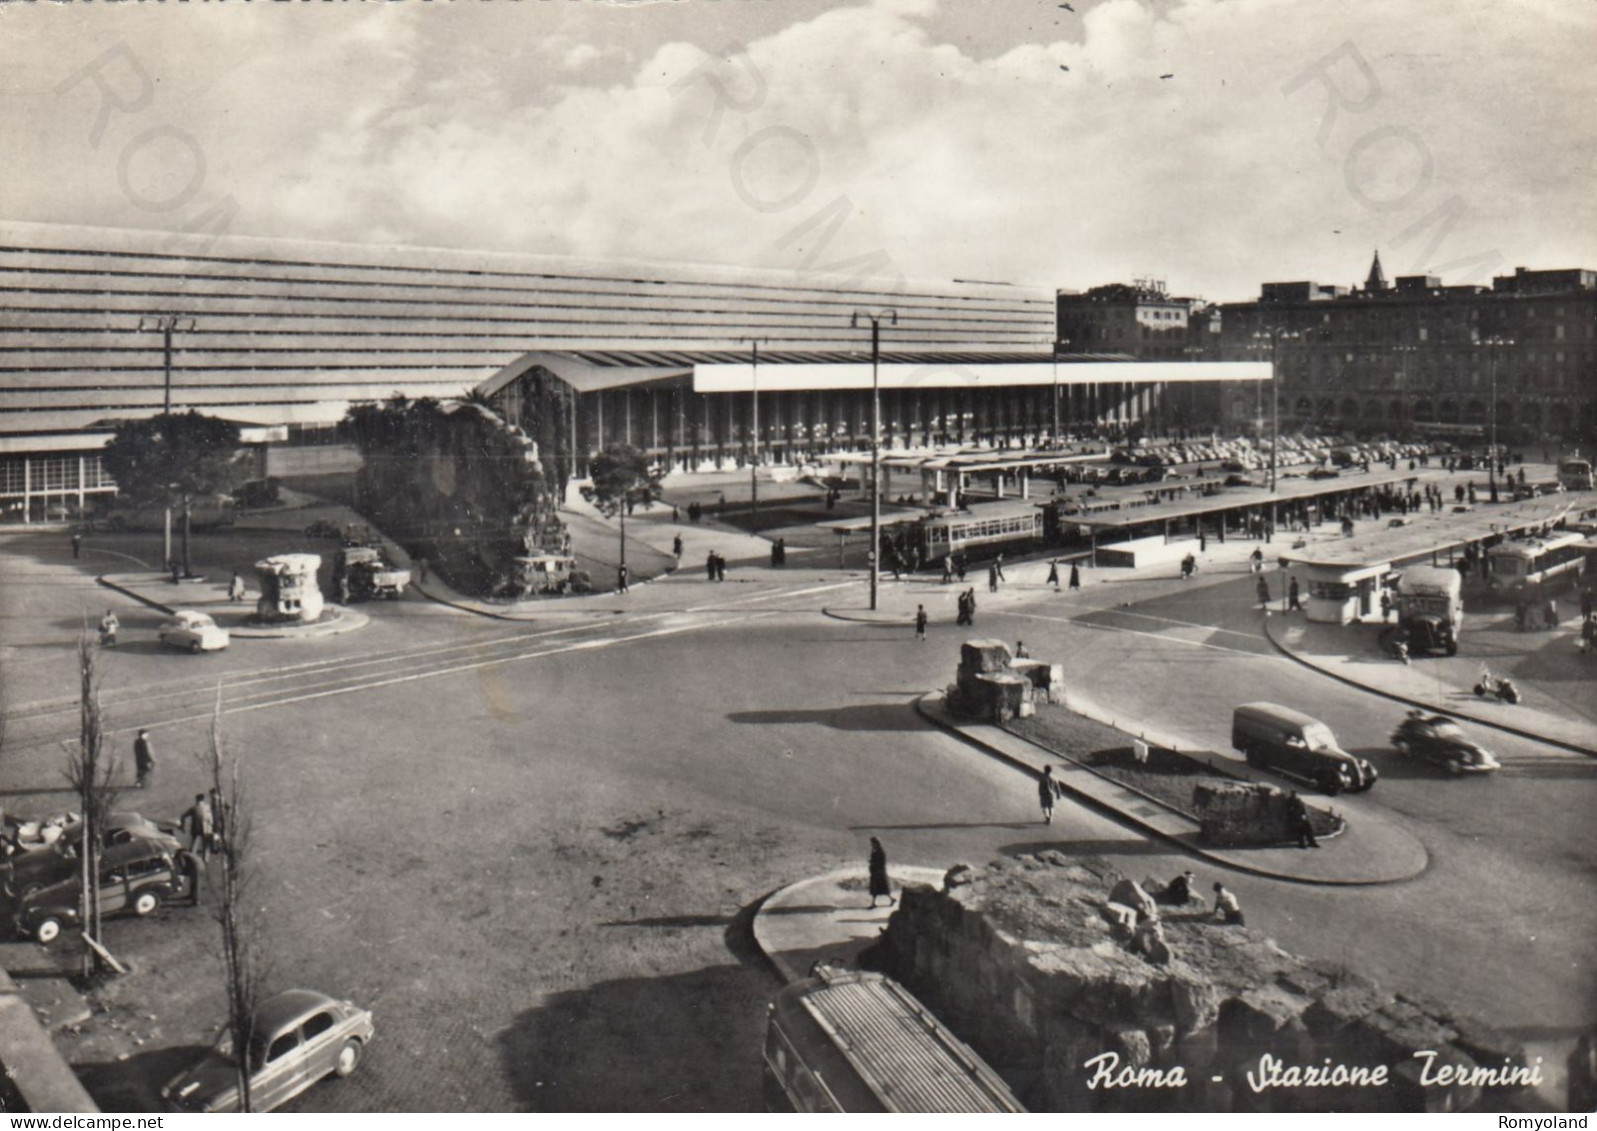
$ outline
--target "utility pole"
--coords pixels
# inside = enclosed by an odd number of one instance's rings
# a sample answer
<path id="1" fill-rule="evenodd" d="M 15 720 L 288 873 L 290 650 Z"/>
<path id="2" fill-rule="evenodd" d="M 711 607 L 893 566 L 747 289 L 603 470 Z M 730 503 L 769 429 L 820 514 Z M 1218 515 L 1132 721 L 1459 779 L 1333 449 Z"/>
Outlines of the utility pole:
<path id="1" fill-rule="evenodd" d="M 758 405 L 758 381 L 759 345 L 761 341 L 769 341 L 769 338 L 745 338 L 739 340 L 749 342 L 752 348 L 751 385 L 752 398 L 751 409 L 751 432 L 750 455 L 751 485 L 751 518 L 758 519 L 758 494 L 757 477 L 761 454 Z"/>
<path id="2" fill-rule="evenodd" d="M 1272 532 L 1277 520 L 1277 480 L 1279 453 L 1279 390 L 1281 369 L 1279 357 L 1279 350 L 1281 341 L 1297 341 L 1303 336 L 1299 331 L 1281 328 L 1271 327 L 1253 335 L 1256 341 L 1268 341 L 1271 355 L 1271 426 L 1272 430 L 1269 460 L 1269 488 L 1271 496 L 1271 514 L 1270 521 Z"/>
<path id="3" fill-rule="evenodd" d="M 862 319 L 868 320 L 871 326 L 872 362 L 871 469 L 871 531 L 869 572 L 870 608 L 873 612 L 878 606 L 879 572 L 880 564 L 881 442 L 879 380 L 880 324 L 885 318 L 896 326 L 898 319 L 897 309 L 887 309 L 873 314 L 856 310 L 851 317 L 851 326 L 857 329 Z"/>
<path id="4" fill-rule="evenodd" d="M 1490 442 L 1488 457 L 1488 487 L 1490 499 L 1495 503 L 1498 499 L 1498 489 L 1496 481 L 1496 471 L 1498 463 L 1497 422 L 1497 368 L 1498 352 L 1501 347 L 1515 345 L 1514 341 L 1501 335 L 1493 334 L 1477 343 L 1488 349 L 1490 400 L 1489 414 Z"/>
<path id="5" fill-rule="evenodd" d="M 140 318 L 136 332 L 161 332 L 163 341 L 164 374 L 163 389 L 163 417 L 170 417 L 172 409 L 172 342 L 174 331 L 193 332 L 198 324 L 192 316 L 170 314 L 152 318 Z M 185 496 L 183 519 L 183 572 L 186 577 L 190 573 L 188 546 L 190 519 L 187 495 Z M 165 508 L 164 531 L 164 564 L 172 561 L 171 542 L 171 506 Z"/>

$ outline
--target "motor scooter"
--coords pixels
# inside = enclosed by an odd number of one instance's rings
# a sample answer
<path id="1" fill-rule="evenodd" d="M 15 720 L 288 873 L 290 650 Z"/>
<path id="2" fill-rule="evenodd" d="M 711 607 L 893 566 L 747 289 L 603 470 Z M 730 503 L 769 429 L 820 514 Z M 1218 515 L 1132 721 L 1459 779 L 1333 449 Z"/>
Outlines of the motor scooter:
<path id="1" fill-rule="evenodd" d="M 1481 673 L 1473 689 L 1475 696 L 1486 698 L 1494 698 L 1510 704 L 1517 704 L 1522 696 L 1509 677 L 1496 677 L 1484 666 Z"/>

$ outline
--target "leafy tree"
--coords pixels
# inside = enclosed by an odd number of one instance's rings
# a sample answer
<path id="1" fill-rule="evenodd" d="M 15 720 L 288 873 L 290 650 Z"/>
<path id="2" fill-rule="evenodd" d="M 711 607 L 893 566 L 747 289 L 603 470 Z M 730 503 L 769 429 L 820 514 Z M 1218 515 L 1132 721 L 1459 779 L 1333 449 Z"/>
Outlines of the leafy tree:
<path id="1" fill-rule="evenodd" d="M 137 505 L 172 505 L 186 497 L 230 491 L 247 477 L 247 469 L 237 461 L 240 443 L 237 426 L 192 410 L 182 414 L 165 414 L 142 420 L 122 422 L 101 455 L 102 467 L 116 481 L 120 495 Z"/>
<path id="2" fill-rule="evenodd" d="M 583 496 L 607 517 L 620 519 L 620 564 L 625 566 L 625 519 L 630 510 L 637 505 L 648 506 L 661 497 L 660 472 L 654 469 L 646 453 L 629 445 L 604 450 L 592 459 L 590 467 L 591 485 L 583 488 Z"/>

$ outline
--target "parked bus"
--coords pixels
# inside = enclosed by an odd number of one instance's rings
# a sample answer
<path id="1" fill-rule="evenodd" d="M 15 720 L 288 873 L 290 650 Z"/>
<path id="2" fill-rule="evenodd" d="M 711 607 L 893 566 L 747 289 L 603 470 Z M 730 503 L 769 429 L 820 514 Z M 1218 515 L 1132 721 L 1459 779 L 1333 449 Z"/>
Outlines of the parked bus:
<path id="1" fill-rule="evenodd" d="M 770 1008 L 763 1072 L 767 1109 L 805 1112 L 1021 1112 L 1025 1110 L 997 1074 L 900 985 L 883 975 L 819 965 L 809 978 L 792 984 L 779 993 Z"/>
<path id="2" fill-rule="evenodd" d="M 1462 576 L 1456 569 L 1430 566 L 1413 566 L 1404 569 L 1398 582 L 1397 595 L 1399 621 L 1408 634 L 1408 646 L 1415 651 L 1444 651 L 1449 655 L 1456 655 L 1463 617 Z"/>
<path id="3" fill-rule="evenodd" d="M 1562 531 L 1546 536 L 1505 541 L 1488 549 L 1488 586 L 1493 592 L 1508 595 L 1521 595 L 1528 589 L 1533 590 L 1566 582 L 1578 582 L 1585 565 L 1586 537 L 1577 531 Z"/>
<path id="4" fill-rule="evenodd" d="M 1594 486 L 1593 468 L 1590 461 L 1577 455 L 1559 460 L 1557 467 L 1558 484 L 1568 491 L 1591 490 Z"/>
<path id="5" fill-rule="evenodd" d="M 968 511 L 931 515 L 919 521 L 917 533 L 926 561 L 939 561 L 947 554 L 975 550 L 1003 550 L 1012 545 L 1022 547 L 1041 542 L 1044 536 L 1043 509 L 1026 501 L 979 504 Z"/>

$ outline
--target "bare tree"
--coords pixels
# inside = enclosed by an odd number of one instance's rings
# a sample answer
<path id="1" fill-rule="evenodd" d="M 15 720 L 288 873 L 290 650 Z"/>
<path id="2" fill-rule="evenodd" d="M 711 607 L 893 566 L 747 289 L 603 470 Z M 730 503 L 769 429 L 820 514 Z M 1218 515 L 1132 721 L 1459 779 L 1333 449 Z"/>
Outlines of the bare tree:
<path id="1" fill-rule="evenodd" d="M 207 882 L 216 895 L 214 915 L 220 927 L 228 1004 L 228 1023 L 233 1045 L 241 1112 L 253 1111 L 249 1071 L 256 1013 L 267 972 L 264 956 L 264 918 L 250 896 L 253 876 L 249 859 L 252 817 L 237 755 L 229 758 L 221 723 L 221 692 L 219 687 L 210 735 L 211 807 L 218 868 L 207 874 Z"/>
<path id="2" fill-rule="evenodd" d="M 112 786 L 117 766 L 116 758 L 105 750 L 104 714 L 100 703 L 97 665 L 99 646 L 86 629 L 79 637 L 78 654 L 80 680 L 80 732 L 76 745 L 68 744 L 64 775 L 77 795 L 81 821 L 79 847 L 81 886 L 80 920 L 84 942 L 83 975 L 90 976 L 108 968 L 122 969 L 100 942 L 101 914 L 99 879 L 103 832 L 117 793 Z"/>

